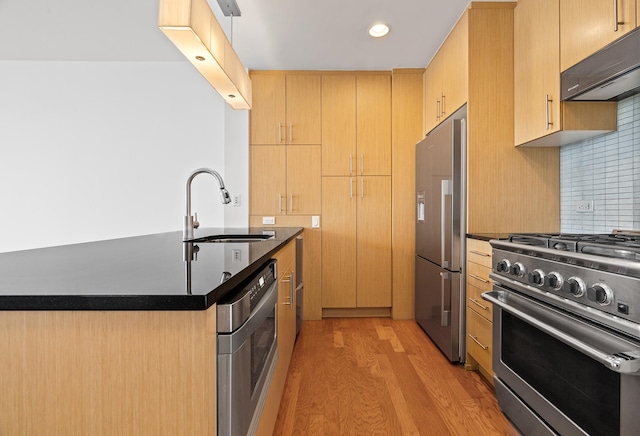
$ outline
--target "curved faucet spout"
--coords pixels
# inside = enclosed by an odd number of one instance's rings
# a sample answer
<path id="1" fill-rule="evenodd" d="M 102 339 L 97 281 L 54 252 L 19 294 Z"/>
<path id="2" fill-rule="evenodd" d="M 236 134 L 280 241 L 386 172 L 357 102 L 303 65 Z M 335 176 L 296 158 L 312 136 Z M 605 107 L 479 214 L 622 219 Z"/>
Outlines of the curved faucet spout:
<path id="1" fill-rule="evenodd" d="M 191 184 L 193 180 L 198 174 L 205 173 L 209 174 L 216 178 L 219 184 L 221 201 L 224 204 L 228 204 L 232 201 L 229 193 L 225 187 L 223 179 L 218 172 L 208 168 L 198 168 L 191 173 L 186 182 L 186 213 L 184 221 L 183 234 L 183 239 L 193 239 L 194 227 L 194 220 L 191 214 Z"/>

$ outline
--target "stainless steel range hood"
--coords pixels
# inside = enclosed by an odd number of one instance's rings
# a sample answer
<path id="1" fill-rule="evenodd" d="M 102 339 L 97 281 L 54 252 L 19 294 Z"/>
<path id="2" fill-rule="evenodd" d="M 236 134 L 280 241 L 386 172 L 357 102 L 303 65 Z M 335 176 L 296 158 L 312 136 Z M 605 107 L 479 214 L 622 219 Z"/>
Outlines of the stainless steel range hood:
<path id="1" fill-rule="evenodd" d="M 561 73 L 561 97 L 562 101 L 569 100 L 599 101 L 614 100 L 621 100 L 635 94 L 640 93 L 640 28 L 637 28 L 572 67 Z"/>

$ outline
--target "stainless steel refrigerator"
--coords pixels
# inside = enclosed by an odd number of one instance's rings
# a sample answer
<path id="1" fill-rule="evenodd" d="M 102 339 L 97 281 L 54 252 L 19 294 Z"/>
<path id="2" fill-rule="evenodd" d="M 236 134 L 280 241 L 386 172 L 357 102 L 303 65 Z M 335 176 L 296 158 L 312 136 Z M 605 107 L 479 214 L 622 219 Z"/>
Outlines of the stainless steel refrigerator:
<path id="1" fill-rule="evenodd" d="M 464 280 L 463 269 L 465 264 L 466 200 L 466 106 L 463 106 L 435 129 L 416 145 L 416 238 L 415 315 L 416 321 L 451 362 L 464 361 L 465 354 L 464 321 Z"/>

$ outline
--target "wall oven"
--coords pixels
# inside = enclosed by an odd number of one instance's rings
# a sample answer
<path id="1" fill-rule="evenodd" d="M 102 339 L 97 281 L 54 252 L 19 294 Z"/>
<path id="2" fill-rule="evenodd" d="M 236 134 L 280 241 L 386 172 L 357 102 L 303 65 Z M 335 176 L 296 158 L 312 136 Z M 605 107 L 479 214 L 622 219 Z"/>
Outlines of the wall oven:
<path id="1" fill-rule="evenodd" d="M 503 411 L 524 435 L 636 435 L 640 430 L 640 299 L 640 243 L 631 242 L 623 236 L 599 235 L 599 242 L 594 242 L 595 235 L 515 235 L 506 240 L 493 240 L 493 290 L 482 297 L 494 304 L 493 356 L 496 396 Z M 637 244 L 637 258 L 634 250 L 628 247 Z"/>
<path id="2" fill-rule="evenodd" d="M 232 436 L 253 434 L 257 427 L 273 373 L 277 359 L 277 329 L 276 310 L 278 293 L 277 284 L 277 262 L 271 259 L 266 265 L 240 286 L 238 291 L 217 303 L 217 311 L 218 352 L 217 361 L 218 436 Z"/>

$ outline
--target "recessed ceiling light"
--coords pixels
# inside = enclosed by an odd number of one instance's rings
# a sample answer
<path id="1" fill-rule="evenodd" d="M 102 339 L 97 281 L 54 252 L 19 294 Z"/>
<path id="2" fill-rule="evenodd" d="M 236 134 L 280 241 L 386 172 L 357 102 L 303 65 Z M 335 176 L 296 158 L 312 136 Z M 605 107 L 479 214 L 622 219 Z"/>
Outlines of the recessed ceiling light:
<path id="1" fill-rule="evenodd" d="M 373 37 L 378 38 L 386 36 L 389 32 L 390 30 L 388 26 L 382 23 L 378 23 L 373 25 L 369 28 L 369 34 Z"/>

